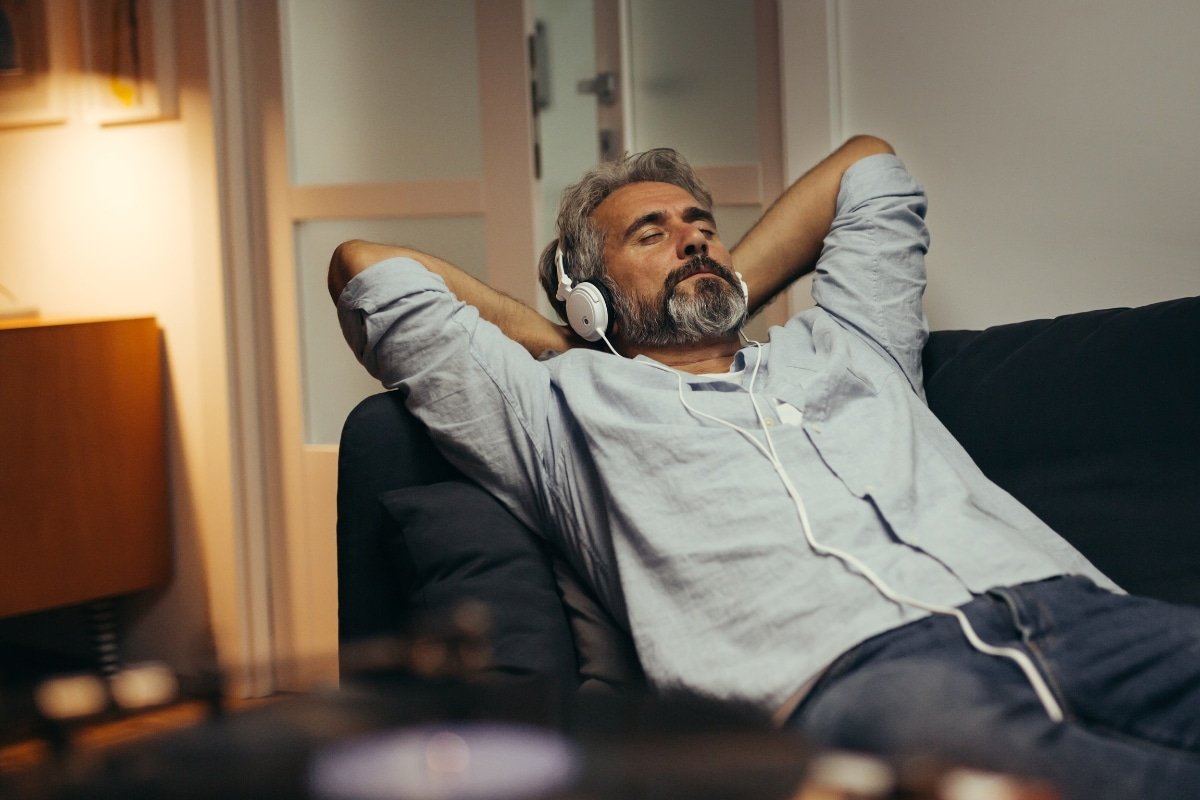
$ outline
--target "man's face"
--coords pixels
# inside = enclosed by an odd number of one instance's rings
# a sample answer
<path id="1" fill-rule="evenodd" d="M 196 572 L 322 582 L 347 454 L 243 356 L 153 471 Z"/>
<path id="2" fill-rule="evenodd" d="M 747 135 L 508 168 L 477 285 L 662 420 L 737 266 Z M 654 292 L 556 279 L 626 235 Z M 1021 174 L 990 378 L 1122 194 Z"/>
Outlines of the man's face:
<path id="1" fill-rule="evenodd" d="M 732 258 L 717 234 L 713 218 L 686 190 L 669 183 L 641 182 L 624 186 L 607 197 L 594 211 L 591 219 L 605 235 L 604 258 L 607 274 L 616 285 L 615 298 L 620 336 L 626 341 L 659 345 L 680 344 L 721 337 L 736 329 L 744 319 L 746 308 L 739 281 L 731 269 Z"/>

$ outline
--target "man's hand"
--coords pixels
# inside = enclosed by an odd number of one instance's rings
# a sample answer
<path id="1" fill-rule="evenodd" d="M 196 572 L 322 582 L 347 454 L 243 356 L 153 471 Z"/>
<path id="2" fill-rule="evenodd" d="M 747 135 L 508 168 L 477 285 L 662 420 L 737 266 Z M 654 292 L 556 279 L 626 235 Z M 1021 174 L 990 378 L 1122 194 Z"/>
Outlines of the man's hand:
<path id="1" fill-rule="evenodd" d="M 873 136 L 855 136 L 793 183 L 772 205 L 759 221 L 733 249 L 734 266 L 742 273 L 750 288 L 749 306 L 752 313 L 800 277 L 814 269 L 835 214 L 837 197 L 844 172 L 857 161 L 872 155 L 895 152 L 886 141 Z"/>
<path id="2" fill-rule="evenodd" d="M 328 275 L 328 289 L 335 303 L 347 284 L 357 275 L 380 261 L 396 257 L 406 257 L 417 261 L 444 280 L 452 294 L 464 302 L 476 307 L 483 318 L 496 325 L 510 338 L 522 345 L 536 358 L 547 351 L 561 352 L 584 343 L 565 326 L 556 325 L 534 309 L 495 290 L 443 259 L 410 248 L 355 240 L 338 245 L 331 259 Z"/>

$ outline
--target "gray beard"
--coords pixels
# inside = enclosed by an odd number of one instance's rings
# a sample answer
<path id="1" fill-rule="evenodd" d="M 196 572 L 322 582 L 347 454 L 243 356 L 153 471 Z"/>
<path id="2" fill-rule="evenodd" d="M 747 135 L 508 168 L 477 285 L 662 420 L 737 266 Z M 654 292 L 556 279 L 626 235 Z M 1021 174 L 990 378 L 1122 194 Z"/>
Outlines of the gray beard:
<path id="1" fill-rule="evenodd" d="M 645 300 L 634 300 L 618 286 L 610 285 L 622 337 L 626 342 L 654 346 L 693 344 L 704 340 L 720 338 L 739 328 L 746 318 L 747 308 L 737 277 L 728 269 L 705 256 L 699 256 L 669 275 L 658 297 Z M 697 272 L 702 267 L 712 270 L 722 280 L 699 280 L 688 294 L 676 293 L 678 283 Z"/>

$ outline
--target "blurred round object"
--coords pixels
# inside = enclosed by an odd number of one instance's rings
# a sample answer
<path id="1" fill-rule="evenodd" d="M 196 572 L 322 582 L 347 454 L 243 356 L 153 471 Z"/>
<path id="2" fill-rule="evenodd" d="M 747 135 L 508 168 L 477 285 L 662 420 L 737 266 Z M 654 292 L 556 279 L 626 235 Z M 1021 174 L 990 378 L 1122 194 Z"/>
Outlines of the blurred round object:
<path id="1" fill-rule="evenodd" d="M 110 688 L 113 698 L 117 705 L 123 709 L 132 710 L 167 704 L 173 701 L 178 696 L 178 683 L 172 670 L 162 663 L 147 663 L 129 667 L 115 674 L 110 680 Z"/>
<path id="2" fill-rule="evenodd" d="M 578 757 L 573 747 L 562 737 L 544 729 L 512 724 L 460 723 L 398 730 L 331 746 L 315 755 L 310 775 L 310 790 L 320 800 L 516 800 L 520 798 L 539 797 L 568 786 L 577 774 Z"/>
<path id="3" fill-rule="evenodd" d="M 817 796 L 831 796 L 841 798 L 880 798 L 889 796 L 896 784 L 896 777 L 892 768 L 882 760 L 868 755 L 837 751 L 830 751 L 819 754 L 812 759 L 805 781 L 806 790 Z"/>
<path id="4" fill-rule="evenodd" d="M 104 711 L 108 704 L 109 696 L 105 682 L 99 676 L 83 674 L 51 678 L 43 681 L 36 688 L 34 694 L 35 705 L 40 713 L 48 719 L 63 721 L 91 716 Z"/>
<path id="5" fill-rule="evenodd" d="M 1057 800 L 1058 794 L 1046 785 L 1024 782 L 1010 776 L 966 769 L 955 769 L 948 772 L 941 780 L 939 797 L 945 800 Z"/>

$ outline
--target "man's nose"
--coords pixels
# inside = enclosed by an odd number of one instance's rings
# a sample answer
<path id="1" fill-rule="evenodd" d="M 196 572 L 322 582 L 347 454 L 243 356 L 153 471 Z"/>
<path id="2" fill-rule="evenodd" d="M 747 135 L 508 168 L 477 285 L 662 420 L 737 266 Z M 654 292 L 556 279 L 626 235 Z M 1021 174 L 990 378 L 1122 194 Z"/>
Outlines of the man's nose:
<path id="1" fill-rule="evenodd" d="M 680 257 L 689 258 L 693 257 L 699 254 L 707 254 L 707 241 L 703 232 L 693 226 L 688 226 L 680 236 L 678 248 Z"/>

